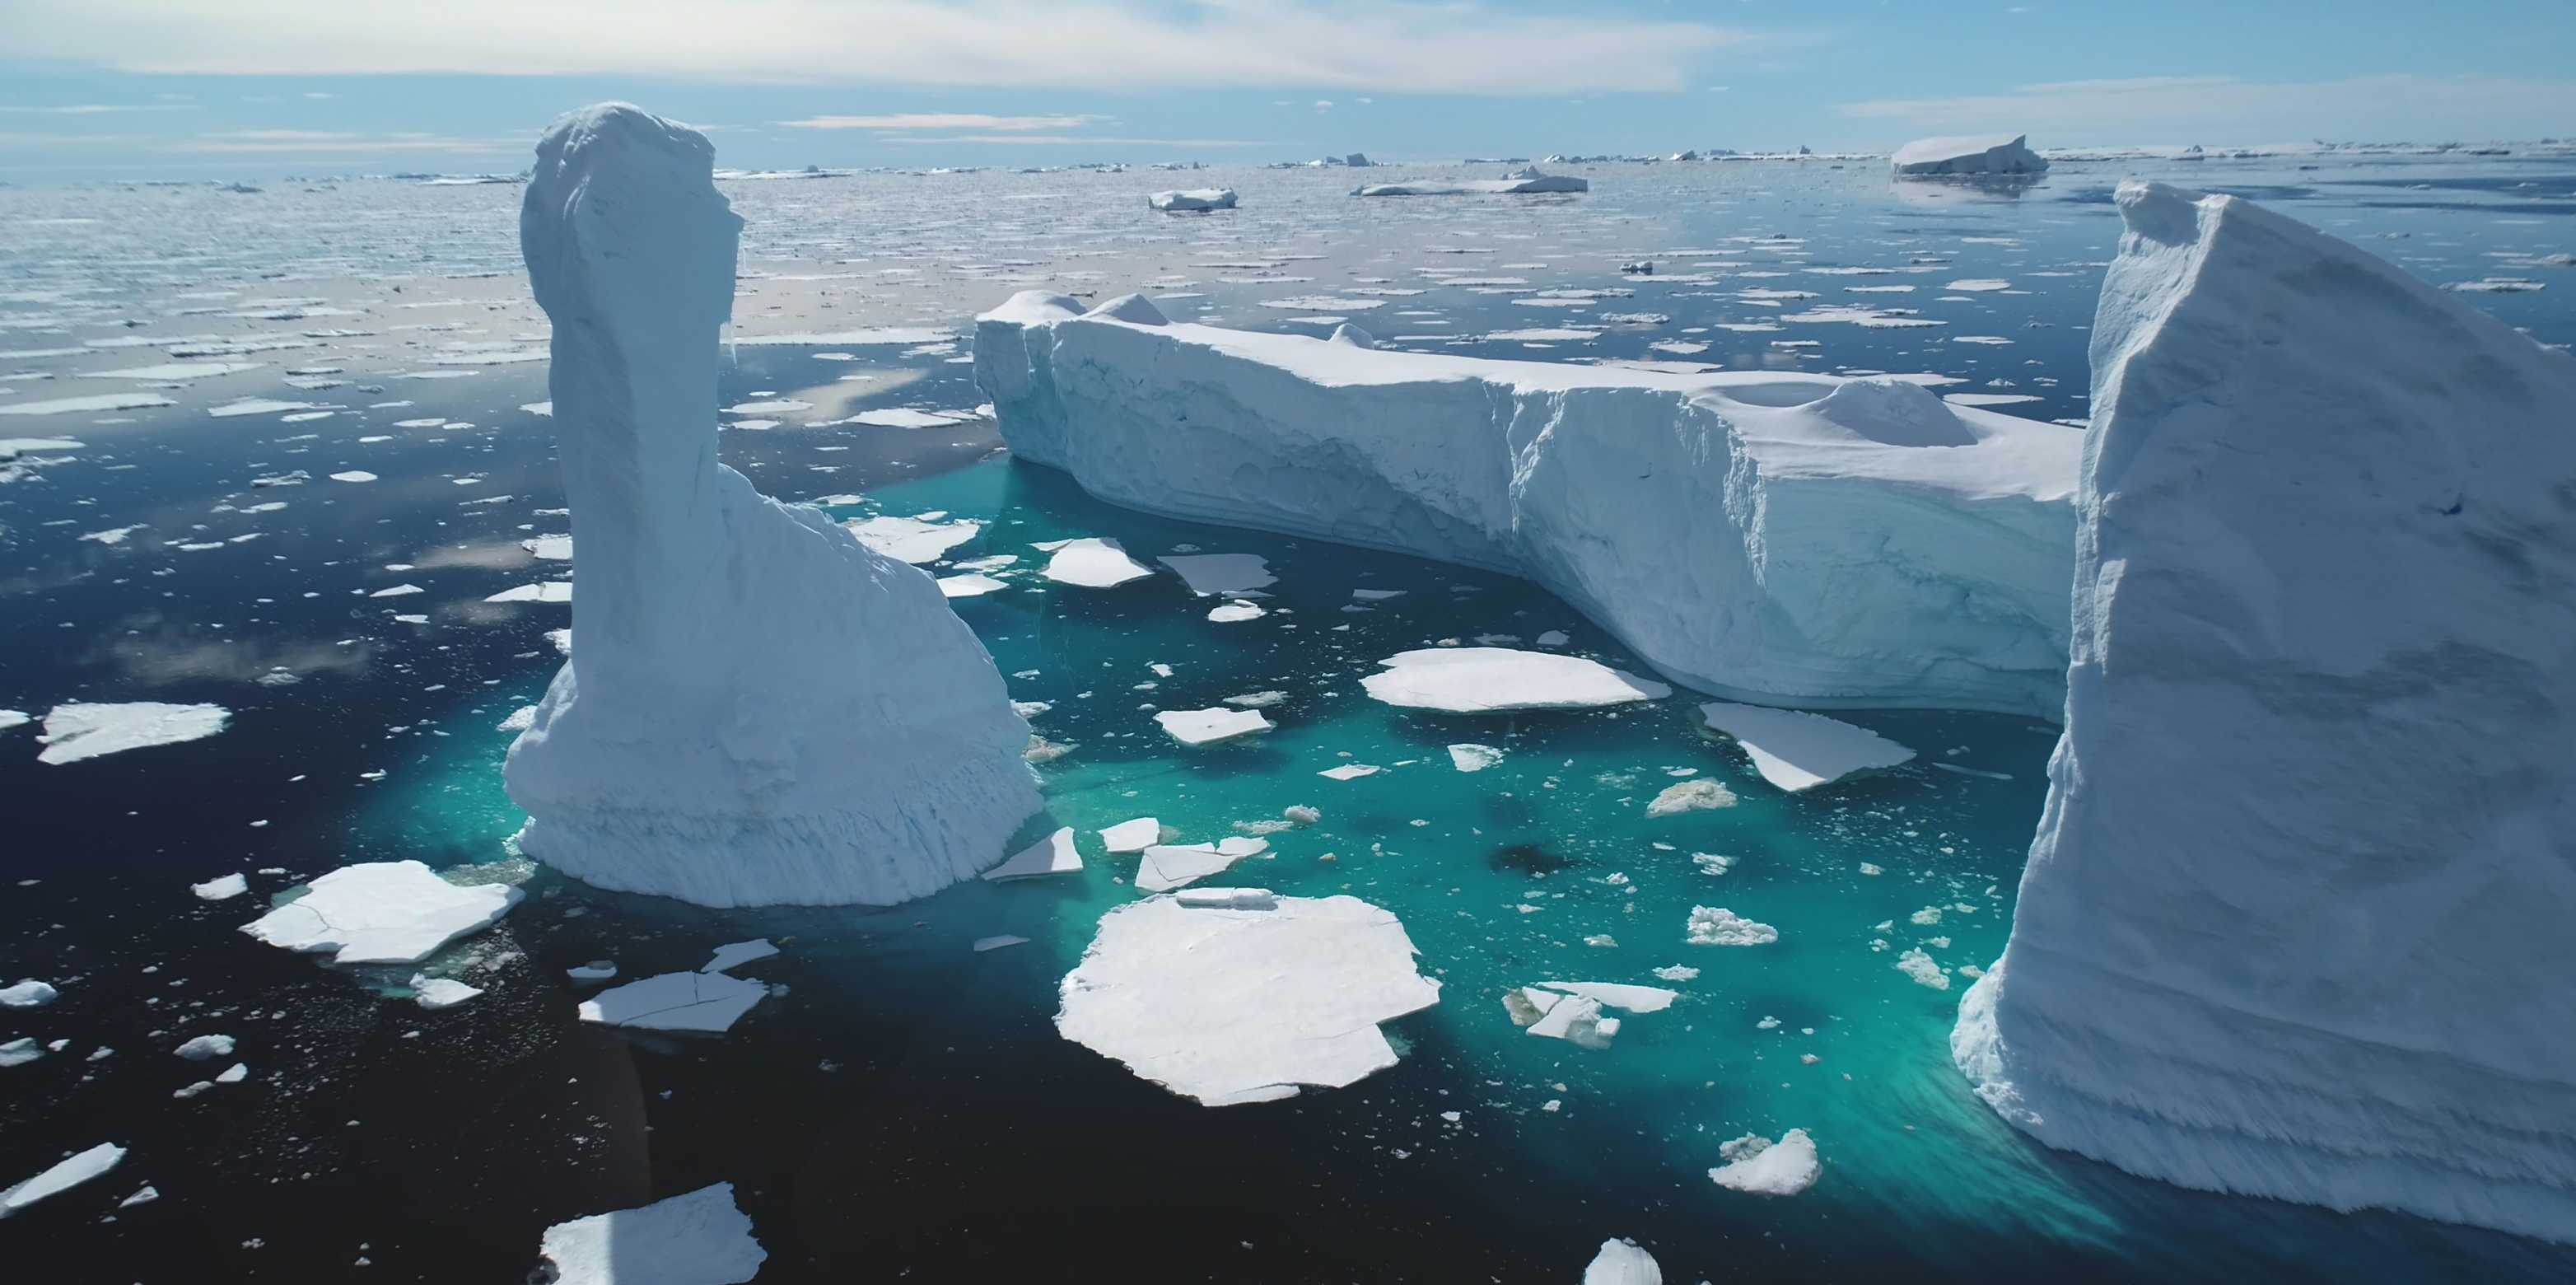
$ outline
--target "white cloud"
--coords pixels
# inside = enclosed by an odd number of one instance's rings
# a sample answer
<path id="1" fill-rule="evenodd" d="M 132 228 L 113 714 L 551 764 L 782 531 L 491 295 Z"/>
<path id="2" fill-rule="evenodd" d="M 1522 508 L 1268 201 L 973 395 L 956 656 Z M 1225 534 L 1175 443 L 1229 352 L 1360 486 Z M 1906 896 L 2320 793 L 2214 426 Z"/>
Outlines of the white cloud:
<path id="1" fill-rule="evenodd" d="M 1758 43 L 1748 32 L 1699 21 L 1651 21 L 1589 13 L 1555 16 L 1490 8 L 1474 0 L 1223 0 L 1186 6 L 1129 0 L 742 0 L 718 7 L 691 0 L 442 0 L 441 4 L 353 4 L 343 0 L 240 0 L 222 5 L 161 0 L 87 0 L 81 5 L 22 6 L 11 20 L 11 56 L 92 64 L 141 73 L 332 75 L 387 73 L 632 76 L 715 82 L 1100 88 L 1125 82 L 1160 88 L 1263 86 L 1479 94 L 1523 94 L 1537 77 L 1555 92 L 1685 89 L 1693 65 L 1716 50 Z"/>
<path id="2" fill-rule="evenodd" d="M 1007 131 L 1063 130 L 1082 127 L 1101 117 L 1085 115 L 1006 116 L 969 113 L 904 113 L 879 115 L 826 115 L 776 123 L 786 127 L 831 130 L 912 131 L 948 129 L 979 129 Z"/>
<path id="3" fill-rule="evenodd" d="M 2304 82 L 2256 82 L 2228 76 L 2170 76 L 2040 83 L 1987 95 L 1866 101 L 1841 105 L 1837 112 L 1846 118 L 1901 122 L 1923 133 L 1985 128 L 2031 131 L 2039 145 L 2189 140 L 2205 133 L 2215 140 L 2250 142 L 2299 137 L 2382 140 L 2515 137 L 2557 132 L 2557 123 L 2576 113 L 2576 80 L 2538 80 L 2491 76 L 2442 76 L 2407 73 Z"/>
<path id="4" fill-rule="evenodd" d="M 389 153 L 482 156 L 516 156 L 527 150 L 524 138 L 465 138 L 419 132 L 399 132 L 386 134 L 288 129 L 251 129 L 208 133 L 154 145 L 169 152 L 212 155 L 353 156 Z"/>

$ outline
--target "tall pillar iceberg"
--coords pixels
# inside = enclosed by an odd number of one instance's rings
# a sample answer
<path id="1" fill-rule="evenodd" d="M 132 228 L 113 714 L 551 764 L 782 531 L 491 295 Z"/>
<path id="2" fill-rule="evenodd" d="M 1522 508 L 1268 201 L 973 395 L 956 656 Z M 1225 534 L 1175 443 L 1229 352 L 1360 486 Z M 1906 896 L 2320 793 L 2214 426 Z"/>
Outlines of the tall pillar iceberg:
<path id="1" fill-rule="evenodd" d="M 576 646 L 506 760 L 507 792 L 530 816 L 518 839 L 524 852 L 590 884 L 714 905 L 896 903 L 927 894 L 994 864 L 1041 801 L 1023 755 L 1030 736 L 988 654 L 924 573 L 868 549 L 818 509 L 770 500 L 716 456 L 718 338 L 731 309 L 740 221 L 711 181 L 713 148 L 702 134 L 620 103 L 565 115 L 546 131 L 521 212 L 521 242 L 535 296 L 552 321 L 550 386 L 577 558 Z"/>
<path id="2" fill-rule="evenodd" d="M 1952 1053 L 1987 1103 L 2042 1141 L 2178 1184 L 2344 1208 L 2381 1207 L 2576 1242 L 2576 765 L 2576 362 L 2352 246 L 2241 200 L 2131 181 L 2117 193 L 2127 232 L 2104 286 L 2091 347 L 2095 412 L 2083 466 L 2067 714 L 2007 950 L 1963 1000 Z"/>

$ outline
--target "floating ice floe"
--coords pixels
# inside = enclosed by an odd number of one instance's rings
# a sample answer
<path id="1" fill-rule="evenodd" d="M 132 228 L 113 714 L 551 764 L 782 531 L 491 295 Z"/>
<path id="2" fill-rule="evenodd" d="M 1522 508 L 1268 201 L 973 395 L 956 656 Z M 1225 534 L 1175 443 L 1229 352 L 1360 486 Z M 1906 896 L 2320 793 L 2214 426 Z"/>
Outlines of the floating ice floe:
<path id="1" fill-rule="evenodd" d="M 1069 827 L 1060 828 L 1036 844 L 982 874 L 985 880 L 1000 881 L 1080 872 L 1084 867 L 1074 843 L 1074 831 Z"/>
<path id="2" fill-rule="evenodd" d="M 2049 163 L 2026 145 L 2027 135 L 1992 135 L 1925 138 L 1906 144 L 1892 155 L 1892 169 L 1898 177 L 1917 177 L 1996 175 L 2034 175 L 2046 172 Z"/>
<path id="3" fill-rule="evenodd" d="M 140 748 L 187 742 L 213 736 L 224 730 L 231 714 L 224 707 L 210 704 L 174 704 L 158 702 L 101 703 L 74 702 L 56 706 L 47 714 L 40 740 L 45 747 L 37 757 L 42 764 L 64 764 Z"/>
<path id="4" fill-rule="evenodd" d="M 1266 852 L 1270 846 L 1266 839 L 1231 836 L 1215 842 L 1183 845 L 1152 845 L 1142 850 L 1135 887 L 1149 893 L 1169 891 L 1222 872 L 1239 860 Z"/>
<path id="5" fill-rule="evenodd" d="M 781 952 L 766 937 L 722 945 L 716 948 L 707 964 L 703 965 L 700 971 L 714 973 L 723 972 L 740 965 L 777 956 Z"/>
<path id="6" fill-rule="evenodd" d="M 1173 554 L 1157 559 L 1179 574 L 1192 593 L 1201 596 L 1235 596 L 1266 588 L 1277 582 L 1262 556 L 1247 554 Z"/>
<path id="7" fill-rule="evenodd" d="M 39 415 L 109 412 L 166 407 L 176 405 L 173 399 L 155 394 L 129 393 L 113 393 L 25 402 L 0 403 L 0 415 L 34 416 Z"/>
<path id="8" fill-rule="evenodd" d="M 59 995 L 58 989 L 46 982 L 36 979 L 23 979 L 16 983 L 0 989 L 0 1007 L 19 1008 L 34 1008 L 52 1003 Z"/>
<path id="9" fill-rule="evenodd" d="M 1376 774 L 1383 770 L 1380 766 L 1354 763 L 1340 765 L 1332 768 L 1321 770 L 1317 774 L 1328 779 L 1346 781 L 1358 779 Z"/>
<path id="10" fill-rule="evenodd" d="M 422 1008 L 435 1011 L 450 1008 L 469 1001 L 483 994 L 484 990 L 453 979 L 428 977 L 421 974 L 415 974 L 408 985 L 414 992 L 414 1000 Z"/>
<path id="11" fill-rule="evenodd" d="M 979 573 L 966 573 L 938 578 L 935 582 L 944 596 L 951 599 L 976 598 L 1009 588 L 1007 582 Z"/>
<path id="12" fill-rule="evenodd" d="M 1734 739 L 1748 754 L 1762 778 L 1786 792 L 1799 792 L 1836 781 L 1854 772 L 1896 766 L 1914 759 L 1914 752 L 1867 729 L 1812 713 L 1711 701 L 1699 707 L 1705 725 Z"/>
<path id="13" fill-rule="evenodd" d="M 0 1069 L 26 1064 L 40 1058 L 48 1051 L 31 1037 L 20 1037 L 0 1043 Z"/>
<path id="14" fill-rule="evenodd" d="M 176 1056 L 193 1061 L 204 1061 L 232 1054 L 236 1046 L 233 1038 L 227 1035 L 212 1034 L 194 1037 L 184 1042 L 173 1051 Z"/>
<path id="15" fill-rule="evenodd" d="M 611 1026 L 651 1030 L 709 1033 L 723 1033 L 770 992 L 765 984 L 717 972 L 694 971 L 659 974 L 602 991 L 577 1005 L 578 1020 Z"/>
<path id="16" fill-rule="evenodd" d="M 125 1147 L 103 1143 L 64 1159 L 31 1178 L 0 1191 L 0 1219 L 12 1216 L 39 1202 L 90 1181 L 114 1169 L 126 1155 Z"/>
<path id="17" fill-rule="evenodd" d="M 491 603 L 506 603 L 529 602 L 562 604 L 572 602 L 573 586 L 570 581 L 546 581 L 514 587 L 488 596 L 483 601 Z"/>
<path id="18" fill-rule="evenodd" d="M 1721 1187 L 1763 1196 L 1796 1196 L 1814 1185 L 1821 1172 L 1816 1147 L 1807 1131 L 1792 1127 L 1775 1142 L 1751 1133 L 1722 1144 L 1719 1152 L 1725 1163 L 1708 1171 L 1710 1179 Z"/>
<path id="19" fill-rule="evenodd" d="M 221 901 L 244 894 L 247 890 L 246 876 L 241 873 L 233 873 L 206 882 L 191 885 L 191 891 L 198 898 L 209 901 Z"/>
<path id="20" fill-rule="evenodd" d="M 953 549 L 976 538 L 983 526 L 968 518 L 936 523 L 898 516 L 878 516 L 842 524 L 867 547 L 904 563 L 919 565 L 937 561 Z"/>
<path id="21" fill-rule="evenodd" d="M 1227 602 L 1209 610 L 1205 618 L 1212 623 L 1239 623 L 1261 618 L 1267 614 L 1264 608 L 1250 602 L 1237 600 Z"/>
<path id="22" fill-rule="evenodd" d="M 768 1255 L 756 1239 L 752 1223 L 736 1204 L 731 1183 L 719 1183 L 637 1208 L 579 1218 L 548 1227 L 541 1236 L 540 1254 L 551 1267 L 553 1285 L 741 1285 L 754 1279 Z"/>
<path id="23" fill-rule="evenodd" d="M 503 884 L 457 885 L 440 878 L 426 865 L 415 860 L 349 865 L 314 879 L 302 896 L 278 906 L 240 930 L 267 943 L 294 951 L 328 953 L 339 964 L 414 963 L 426 958 L 448 942 L 491 926 L 523 898 L 522 890 Z"/>
<path id="24" fill-rule="evenodd" d="M 1499 180 L 1472 180 L 1450 183 L 1420 182 L 1369 184 L 1354 189 L 1351 195 L 1363 197 L 1568 193 L 1589 192 L 1588 180 L 1580 177 L 1545 174 L 1536 167 L 1524 165 L 1507 171 Z"/>
<path id="25" fill-rule="evenodd" d="M 1697 778 L 1679 782 L 1660 791 L 1646 806 L 1646 815 L 1650 818 L 1659 818 L 1691 811 L 1720 809 L 1734 806 L 1739 800 L 1725 784 L 1706 778 Z"/>
<path id="26" fill-rule="evenodd" d="M 923 896 L 988 868 L 1041 801 L 1024 753 L 1031 738 L 987 652 L 927 576 L 869 548 L 818 508 L 774 502 L 716 457 L 718 335 L 732 309 L 741 221 L 711 181 L 713 149 L 703 135 L 621 104 L 572 112 L 548 127 L 524 195 L 520 238 L 535 298 L 552 323 L 550 385 L 568 503 L 581 546 L 580 655 L 560 670 L 505 763 L 508 794 L 530 817 L 517 842 L 528 856 L 594 885 L 718 906 L 892 904 Z M 942 340 L 936 332 L 911 338 L 768 336 L 770 342 L 840 344 Z"/>
<path id="27" fill-rule="evenodd" d="M 953 417 L 906 408 L 880 408 L 858 412 L 841 422 L 868 426 L 912 430 L 953 426 L 957 421 Z"/>
<path id="28" fill-rule="evenodd" d="M 1066 542 L 1056 548 L 1043 574 L 1049 580 L 1085 588 L 1108 588 L 1153 575 L 1152 570 L 1130 557 L 1116 541 L 1102 538 L 1083 538 Z"/>
<path id="29" fill-rule="evenodd" d="M 1023 936 L 1012 934 L 1002 934 L 977 938 L 971 944 L 972 953 L 981 953 L 1028 943 L 1029 939 Z"/>
<path id="30" fill-rule="evenodd" d="M 1595 1257 L 1586 1268 L 1581 1285 L 1663 1285 L 1663 1277 L 1658 1263 L 1650 1253 L 1631 1240 L 1612 1239 L 1604 1241 Z"/>
<path id="31" fill-rule="evenodd" d="M 977 319 L 975 374 L 1017 459 L 1066 470 L 1096 498 L 1170 516 L 1362 544 L 1522 575 L 1578 604 L 1658 671 L 1727 699 L 1995 710 L 2054 719 L 2062 710 L 2080 432 L 1975 408 L 1951 407 L 1907 380 L 1761 371 L 1680 373 L 1413 353 L 1303 337 L 1104 316 L 1062 296 L 1026 292 Z"/>
<path id="32" fill-rule="evenodd" d="M 2576 360 L 2351 245 L 2244 199 L 2130 181 L 2116 191 L 2125 229 L 2094 320 L 2090 442 L 2072 607 L 2078 638 L 2051 784 L 2002 957 L 1962 998 L 1951 1053 L 1988 1105 L 2044 1143 L 2192 1187 L 2352 1209 L 2379 1206 L 2569 1243 L 2576 1239 L 2576 941 L 2562 926 L 2576 916 L 2576 669 L 2568 614 L 2576 579 Z"/>
<path id="33" fill-rule="evenodd" d="M 1184 744 L 1195 746 L 1216 743 L 1271 730 L 1274 725 L 1258 710 L 1211 707 L 1205 709 L 1157 712 L 1154 718 L 1167 734 Z"/>
<path id="34" fill-rule="evenodd" d="M 1293 1097 L 1303 1086 L 1340 1087 L 1395 1064 L 1397 1056 L 1377 1024 L 1436 1004 L 1440 983 L 1416 973 L 1415 948 L 1395 915 L 1353 897 L 1301 898 L 1261 895 L 1228 897 L 1227 904 L 1192 905 L 1175 897 L 1156 897 L 1108 912 L 1078 966 L 1061 982 L 1057 1027 L 1064 1036 L 1125 1064 L 1138 1075 L 1209 1106 Z"/>
<path id="35" fill-rule="evenodd" d="M 1446 746 L 1447 752 L 1455 770 L 1462 772 L 1476 772 L 1492 766 L 1501 761 L 1505 752 L 1497 748 L 1475 743 L 1459 743 Z"/>
<path id="36" fill-rule="evenodd" d="M 1780 934 L 1775 927 L 1748 919 L 1724 908 L 1695 905 L 1689 913 L 1686 923 L 1686 944 L 1714 946 L 1751 946 L 1777 942 Z"/>
<path id="37" fill-rule="evenodd" d="M 1162 828 L 1158 820 L 1152 817 L 1140 817 L 1101 829 L 1099 833 L 1109 854 L 1123 854 L 1140 852 L 1161 841 Z"/>
<path id="38" fill-rule="evenodd" d="M 1201 189 L 1162 191 L 1150 194 L 1147 199 L 1150 209 L 1166 212 L 1203 212 L 1236 208 L 1238 195 L 1232 188 Z"/>
<path id="39" fill-rule="evenodd" d="M 1363 677 L 1363 686 L 1370 696 L 1390 705 L 1463 713 L 1592 708 L 1667 697 L 1671 688 L 1583 658 L 1494 647 L 1414 649 L 1380 661 L 1385 671 Z"/>

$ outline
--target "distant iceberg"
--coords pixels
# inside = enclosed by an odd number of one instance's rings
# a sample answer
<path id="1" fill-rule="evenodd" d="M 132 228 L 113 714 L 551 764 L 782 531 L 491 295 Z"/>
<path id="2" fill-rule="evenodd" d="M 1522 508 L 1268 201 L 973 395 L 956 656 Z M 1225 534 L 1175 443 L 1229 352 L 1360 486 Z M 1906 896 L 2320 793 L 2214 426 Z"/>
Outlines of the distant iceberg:
<path id="1" fill-rule="evenodd" d="M 2070 699 L 2003 959 L 1963 997 L 1952 1053 L 1988 1104 L 2042 1141 L 2182 1185 L 2352 1209 L 2371 1205 L 2566 1241 L 2576 1234 L 2576 828 L 2576 361 L 2343 241 L 2241 200 L 2131 181 L 2116 196 L 2127 227 L 2092 329 L 2093 416 L 2081 497 Z"/>
<path id="2" fill-rule="evenodd" d="M 1473 180 L 1448 184 L 1426 183 L 1393 183 L 1364 185 L 1353 190 L 1352 195 L 1364 197 L 1505 194 L 1574 193 L 1589 192 L 1588 180 L 1578 177 L 1546 174 L 1533 165 L 1523 165 L 1508 171 L 1498 180 Z"/>
<path id="3" fill-rule="evenodd" d="M 508 753 L 506 788 L 530 818 L 517 840 L 527 854 L 594 885 L 715 905 L 897 903 L 941 889 L 1003 860 L 1014 831 L 1040 804 L 1024 754 L 1030 736 L 988 655 L 927 574 L 871 549 L 818 509 L 765 498 L 716 457 L 718 329 L 730 312 L 740 220 L 711 183 L 712 149 L 703 135 L 623 105 L 602 105 L 561 118 L 546 133 L 525 198 L 521 239 L 536 297 L 553 322 L 551 389 L 581 590 L 572 607 L 581 643 Z"/>
<path id="4" fill-rule="evenodd" d="M 1148 196 L 1148 204 L 1153 210 L 1165 212 L 1203 212 L 1236 208 L 1238 195 L 1232 188 L 1211 188 L 1154 192 Z"/>
<path id="5" fill-rule="evenodd" d="M 1981 135 L 1921 139 L 1897 149 L 1892 159 L 1894 173 L 1901 177 L 2033 175 L 2045 173 L 2049 163 L 2026 145 L 2026 135 Z"/>
<path id="6" fill-rule="evenodd" d="M 1527 576 L 1575 604 L 1666 675 L 1711 694 L 1776 703 L 1981 709 L 2052 718 L 2062 711 L 2079 431 L 1956 406 L 1907 381 L 1764 372 L 1686 374 L 1424 354 L 1186 324 L 1028 291 L 979 318 L 974 371 L 1012 450 L 1024 460 L 1065 470 L 1101 499 L 1171 516 L 1381 548 Z"/>

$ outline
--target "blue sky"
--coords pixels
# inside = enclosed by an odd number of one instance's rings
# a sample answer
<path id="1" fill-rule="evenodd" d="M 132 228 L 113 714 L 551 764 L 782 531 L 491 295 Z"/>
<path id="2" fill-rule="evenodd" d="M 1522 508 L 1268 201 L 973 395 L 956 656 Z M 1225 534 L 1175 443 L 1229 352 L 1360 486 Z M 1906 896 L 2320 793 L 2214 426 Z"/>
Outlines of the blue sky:
<path id="1" fill-rule="evenodd" d="M 1525 2 L 1513 0 L 626 0 L 0 0 L 0 176 L 19 181 L 518 169 L 546 119 L 581 102 L 620 97 L 710 130 L 728 166 L 1034 164 L 1106 159 L 1260 161 L 1360 150 L 1391 158 L 1683 149 L 1687 147 L 1881 149 L 1924 134 L 2026 129 L 2041 146 L 2576 136 L 2576 5 L 2569 0 L 2269 0 L 1995 4 L 1875 0 Z"/>

